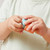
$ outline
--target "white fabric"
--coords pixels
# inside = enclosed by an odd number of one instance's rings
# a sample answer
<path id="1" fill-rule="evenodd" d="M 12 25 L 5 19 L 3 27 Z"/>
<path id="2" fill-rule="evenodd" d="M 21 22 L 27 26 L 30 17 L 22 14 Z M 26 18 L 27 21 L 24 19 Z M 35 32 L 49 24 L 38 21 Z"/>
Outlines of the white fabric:
<path id="1" fill-rule="evenodd" d="M 1 50 L 1 47 L 4 41 L 5 40 L 0 40 L 0 50 Z"/>
<path id="2" fill-rule="evenodd" d="M 7 18 L 9 18 L 10 16 L 12 16 L 12 15 L 20 15 L 20 16 L 25 16 L 25 15 L 33 15 L 33 16 L 41 17 L 49 28 L 50 27 L 50 0 L 5 0 L 4 4 L 3 4 L 2 8 L 0 9 L 1 11 L 0 11 L 0 22 L 1 22 L 7 19 Z M 23 31 L 23 34 L 15 33 L 15 32 L 13 32 L 9 35 L 9 37 L 4 41 L 3 45 L 1 46 L 1 50 L 50 50 L 50 44 L 47 43 L 48 42 L 43 39 L 43 37 L 39 35 L 37 35 L 35 32 L 34 34 L 28 33 L 29 32 Z M 2 15 L 1 15 L 1 12 L 2 12 Z M 2 9 L 2 10 L 1 9 Z"/>

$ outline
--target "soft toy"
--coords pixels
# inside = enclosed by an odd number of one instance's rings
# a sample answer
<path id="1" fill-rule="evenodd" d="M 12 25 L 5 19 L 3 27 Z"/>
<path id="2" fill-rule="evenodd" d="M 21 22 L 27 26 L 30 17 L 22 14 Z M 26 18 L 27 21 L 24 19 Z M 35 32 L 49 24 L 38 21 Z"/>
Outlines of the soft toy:
<path id="1" fill-rule="evenodd" d="M 27 29 L 29 25 L 25 25 L 24 23 L 26 20 L 27 19 L 22 19 L 22 23 L 23 27 L 24 30 L 30 32 L 31 33 L 35 33 L 30 30 L 27 30 Z"/>

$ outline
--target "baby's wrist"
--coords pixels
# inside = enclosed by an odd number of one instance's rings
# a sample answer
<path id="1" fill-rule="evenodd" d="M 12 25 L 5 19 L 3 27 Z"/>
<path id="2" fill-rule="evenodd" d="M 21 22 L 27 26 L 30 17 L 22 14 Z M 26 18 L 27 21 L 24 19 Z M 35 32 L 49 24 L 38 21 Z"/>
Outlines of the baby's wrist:
<path id="1" fill-rule="evenodd" d="M 5 21 L 5 22 L 7 30 L 10 32 L 12 32 L 8 27 L 8 20 Z"/>
<path id="2" fill-rule="evenodd" d="M 50 28 L 48 28 L 46 33 L 43 37 L 49 44 L 50 42 Z"/>
<path id="3" fill-rule="evenodd" d="M 46 28 L 46 30 L 43 34 L 42 32 L 42 37 L 44 37 L 48 34 L 49 28 Z"/>
<path id="4" fill-rule="evenodd" d="M 49 28 L 48 27 L 46 33 L 45 33 L 42 35 L 45 39 L 47 37 L 49 32 Z"/>

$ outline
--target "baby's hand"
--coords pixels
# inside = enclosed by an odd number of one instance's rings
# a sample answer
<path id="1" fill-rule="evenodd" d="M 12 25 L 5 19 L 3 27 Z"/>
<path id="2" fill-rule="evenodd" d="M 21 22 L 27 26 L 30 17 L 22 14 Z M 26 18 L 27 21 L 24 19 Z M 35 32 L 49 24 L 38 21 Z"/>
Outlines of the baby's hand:
<path id="1" fill-rule="evenodd" d="M 8 18 L 8 23 L 7 21 L 8 28 L 12 31 L 18 32 L 22 32 L 23 30 L 23 28 L 21 27 L 23 27 L 21 23 L 22 22 L 22 18 L 21 20 L 20 16 L 10 16 L 12 17 Z"/>
<path id="2" fill-rule="evenodd" d="M 27 30 L 31 30 L 32 32 L 36 32 L 37 34 L 39 34 L 43 36 L 44 34 L 47 33 L 47 28 L 43 20 L 40 17 L 35 17 L 35 16 L 25 16 L 25 17 L 23 17 L 24 19 L 28 19 L 27 21 L 25 21 L 25 25 L 27 25 L 30 24 L 28 27 Z M 30 24 L 31 23 L 31 24 Z"/>

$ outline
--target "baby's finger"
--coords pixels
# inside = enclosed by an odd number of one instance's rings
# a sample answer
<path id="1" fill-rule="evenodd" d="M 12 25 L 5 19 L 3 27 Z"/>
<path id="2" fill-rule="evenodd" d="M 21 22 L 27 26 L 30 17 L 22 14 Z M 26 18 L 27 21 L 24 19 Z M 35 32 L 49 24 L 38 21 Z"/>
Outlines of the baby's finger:
<path id="1" fill-rule="evenodd" d="M 11 26 L 8 26 L 11 31 L 14 31 L 15 27 L 13 25 L 9 25 Z"/>
<path id="2" fill-rule="evenodd" d="M 23 23 L 26 25 L 27 25 L 38 20 L 37 18 L 32 18 L 27 20 Z"/>
<path id="3" fill-rule="evenodd" d="M 33 26 L 39 23 L 39 21 L 35 21 L 37 22 L 33 22 L 28 26 L 27 30 L 31 30 Z"/>
<path id="4" fill-rule="evenodd" d="M 15 28 L 15 30 L 13 31 L 18 32 L 22 32 L 23 30 L 24 29 Z"/>
<path id="5" fill-rule="evenodd" d="M 23 28 L 23 25 L 20 23 L 16 23 L 14 26 L 18 28 Z"/>
<path id="6" fill-rule="evenodd" d="M 17 28 L 12 25 L 8 28 L 16 32 L 20 32 L 24 30 L 21 28 L 22 29 L 18 28 Z"/>
<path id="7" fill-rule="evenodd" d="M 32 28 L 32 32 L 36 30 L 37 28 L 38 30 L 38 28 L 40 24 L 41 23 L 34 25 Z"/>
<path id="8" fill-rule="evenodd" d="M 19 18 L 17 17 L 16 17 L 15 16 L 14 21 L 19 23 L 23 21 Z"/>
<path id="9" fill-rule="evenodd" d="M 35 17 L 35 16 L 30 15 L 29 16 L 25 16 L 22 18 L 26 19 L 29 19 Z"/>
<path id="10" fill-rule="evenodd" d="M 23 25 L 21 23 L 13 22 L 13 26 L 19 28 L 23 28 Z"/>
<path id="11" fill-rule="evenodd" d="M 24 29 L 21 29 L 17 28 L 12 25 L 10 25 L 9 28 L 11 31 L 20 32 L 24 31 L 22 30 Z"/>

